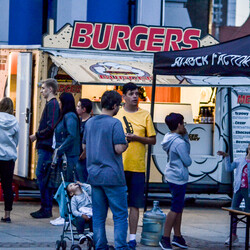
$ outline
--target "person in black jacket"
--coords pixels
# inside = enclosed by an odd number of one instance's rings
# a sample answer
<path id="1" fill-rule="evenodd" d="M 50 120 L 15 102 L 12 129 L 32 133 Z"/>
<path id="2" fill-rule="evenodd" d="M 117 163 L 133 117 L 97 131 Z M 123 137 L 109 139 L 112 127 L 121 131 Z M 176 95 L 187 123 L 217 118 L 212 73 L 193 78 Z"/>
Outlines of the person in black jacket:
<path id="1" fill-rule="evenodd" d="M 38 154 L 38 160 L 37 164 L 36 173 L 38 184 L 40 190 L 41 204 L 41 208 L 37 211 L 30 214 L 33 218 L 48 218 L 52 217 L 53 191 L 47 187 L 44 182 L 46 175 L 48 165 L 44 164 L 52 157 L 53 151 L 52 147 L 53 137 L 53 129 L 58 120 L 60 112 L 59 106 L 58 102 L 55 97 L 58 87 L 58 82 L 54 79 L 51 78 L 43 81 L 42 80 L 41 93 L 46 100 L 46 104 L 41 117 L 39 126 L 38 131 L 34 134 L 30 135 L 31 142 L 36 141 L 36 147 Z"/>

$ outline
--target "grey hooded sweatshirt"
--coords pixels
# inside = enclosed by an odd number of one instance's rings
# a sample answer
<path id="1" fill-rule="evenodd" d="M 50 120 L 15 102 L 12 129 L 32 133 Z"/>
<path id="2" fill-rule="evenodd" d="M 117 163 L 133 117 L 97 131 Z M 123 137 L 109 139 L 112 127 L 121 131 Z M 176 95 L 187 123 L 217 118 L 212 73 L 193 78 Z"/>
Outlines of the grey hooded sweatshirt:
<path id="1" fill-rule="evenodd" d="M 16 160 L 17 158 L 17 150 L 16 148 L 18 144 L 19 134 L 19 125 L 16 118 L 12 115 L 4 112 L 0 112 L 0 160 L 5 161 Z"/>
<path id="2" fill-rule="evenodd" d="M 189 175 L 188 168 L 191 165 L 192 161 L 189 154 L 190 154 L 190 145 L 189 141 L 188 134 L 186 134 L 183 136 L 179 134 L 175 133 L 167 133 L 164 137 L 163 141 L 161 143 L 163 150 L 167 152 L 168 158 L 165 171 L 165 177 L 166 181 L 179 185 L 187 184 Z"/>

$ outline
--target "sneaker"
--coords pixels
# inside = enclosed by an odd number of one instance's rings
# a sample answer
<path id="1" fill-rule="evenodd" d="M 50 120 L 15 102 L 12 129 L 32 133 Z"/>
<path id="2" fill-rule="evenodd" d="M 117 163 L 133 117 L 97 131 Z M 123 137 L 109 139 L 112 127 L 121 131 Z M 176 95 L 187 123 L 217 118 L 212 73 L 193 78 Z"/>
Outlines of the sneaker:
<path id="1" fill-rule="evenodd" d="M 33 217 L 34 214 L 35 216 L 38 212 L 42 212 L 43 210 L 41 207 L 39 210 L 31 213 L 29 214 Z"/>
<path id="2" fill-rule="evenodd" d="M 80 234 L 79 237 L 79 244 L 83 244 L 87 238 L 86 237 L 84 234 Z"/>
<path id="3" fill-rule="evenodd" d="M 11 223 L 11 221 L 10 217 L 4 218 L 2 216 L 1 221 L 2 222 L 7 223 Z"/>
<path id="4" fill-rule="evenodd" d="M 172 245 L 185 249 L 189 248 L 188 247 L 186 243 L 184 238 L 181 236 L 174 236 L 172 241 Z"/>
<path id="5" fill-rule="evenodd" d="M 239 246 L 239 240 L 237 235 L 232 235 L 232 246 Z M 226 241 L 225 240 L 225 245 L 229 245 L 230 243 L 230 235 Z"/>
<path id="6" fill-rule="evenodd" d="M 168 237 L 162 236 L 162 238 L 160 242 L 159 243 L 160 247 L 164 250 L 168 250 L 172 249 L 172 247 L 170 241 L 170 237 Z"/>
<path id="7" fill-rule="evenodd" d="M 86 238 L 90 241 L 93 241 L 93 232 L 90 232 L 86 234 Z"/>
<path id="8" fill-rule="evenodd" d="M 51 211 L 49 212 L 45 211 L 41 209 L 37 211 L 30 214 L 33 218 L 37 219 L 48 218 L 52 217 L 52 213 Z"/>
<path id="9" fill-rule="evenodd" d="M 50 224 L 55 225 L 53 226 L 64 225 L 65 219 L 61 217 L 59 217 L 55 219 L 50 221 Z"/>
<path id="10" fill-rule="evenodd" d="M 130 250 L 135 250 L 136 248 L 136 244 L 137 246 L 136 240 L 131 240 L 128 242 L 128 246 Z"/>

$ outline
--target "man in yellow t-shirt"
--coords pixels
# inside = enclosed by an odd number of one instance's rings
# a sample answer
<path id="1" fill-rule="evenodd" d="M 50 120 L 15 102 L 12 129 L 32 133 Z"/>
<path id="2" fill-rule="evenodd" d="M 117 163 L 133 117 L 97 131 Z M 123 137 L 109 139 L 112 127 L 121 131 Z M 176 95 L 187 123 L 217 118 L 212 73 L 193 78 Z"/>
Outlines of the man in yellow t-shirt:
<path id="1" fill-rule="evenodd" d="M 121 121 L 129 144 L 128 149 L 123 154 L 123 162 L 127 186 L 128 188 L 128 206 L 130 207 L 129 216 L 129 227 L 130 231 L 129 244 L 130 249 L 136 249 L 136 234 L 139 216 L 139 208 L 144 207 L 144 196 L 145 174 L 145 162 L 146 144 L 154 145 L 156 142 L 156 135 L 151 117 L 148 111 L 146 111 L 138 107 L 139 94 L 138 87 L 132 83 L 128 83 L 123 86 L 123 98 L 125 102 L 124 106 L 119 111 L 116 117 Z M 127 133 L 126 129 L 126 125 L 123 118 L 124 116 L 132 129 L 133 129 L 133 133 Z"/>

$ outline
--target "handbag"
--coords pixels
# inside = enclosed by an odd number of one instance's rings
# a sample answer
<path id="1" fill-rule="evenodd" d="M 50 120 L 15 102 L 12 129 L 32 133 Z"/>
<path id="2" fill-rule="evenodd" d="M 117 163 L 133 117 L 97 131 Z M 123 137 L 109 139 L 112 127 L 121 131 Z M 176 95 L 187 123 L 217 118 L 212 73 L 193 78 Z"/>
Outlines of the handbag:
<path id="1" fill-rule="evenodd" d="M 60 157 L 57 156 L 57 151 L 55 151 L 52 162 L 47 162 L 48 165 L 49 163 L 48 170 L 48 171 L 46 175 L 46 186 L 53 189 L 57 189 L 60 185 L 62 183 L 61 174 L 62 171 L 64 178 L 66 177 L 67 167 L 67 159 L 65 154 L 64 154 Z"/>

